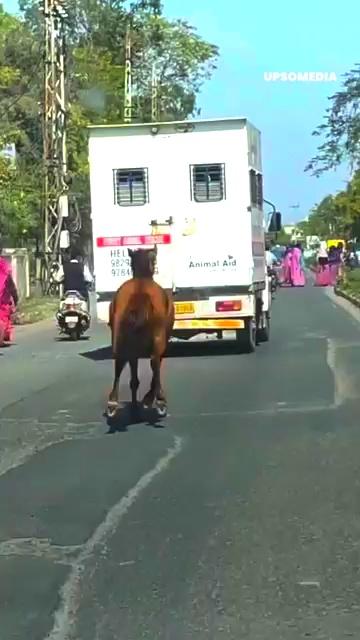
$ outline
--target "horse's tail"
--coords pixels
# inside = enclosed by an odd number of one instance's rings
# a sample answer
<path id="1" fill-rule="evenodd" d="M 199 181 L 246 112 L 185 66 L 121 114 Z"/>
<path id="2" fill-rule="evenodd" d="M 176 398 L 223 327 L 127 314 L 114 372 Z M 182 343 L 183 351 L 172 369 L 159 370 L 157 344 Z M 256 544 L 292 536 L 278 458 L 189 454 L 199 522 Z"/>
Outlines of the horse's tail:
<path id="1" fill-rule="evenodd" d="M 145 292 L 136 292 L 131 297 L 123 319 L 123 324 L 129 329 L 135 330 L 140 330 L 147 326 L 151 320 L 153 315 L 153 306 L 151 298 L 149 294 Z"/>

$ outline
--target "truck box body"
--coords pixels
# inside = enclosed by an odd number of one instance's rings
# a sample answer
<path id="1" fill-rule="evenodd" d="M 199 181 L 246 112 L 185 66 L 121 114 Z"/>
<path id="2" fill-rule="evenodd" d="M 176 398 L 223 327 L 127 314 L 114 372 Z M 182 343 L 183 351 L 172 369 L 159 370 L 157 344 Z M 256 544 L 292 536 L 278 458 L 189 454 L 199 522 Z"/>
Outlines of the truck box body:
<path id="1" fill-rule="evenodd" d="M 158 244 L 158 272 L 155 278 L 161 285 L 178 293 L 201 290 L 211 290 L 213 296 L 226 290 L 230 295 L 248 294 L 253 289 L 265 289 L 266 271 L 264 251 L 264 219 L 262 207 L 262 172 L 260 132 L 244 118 L 153 124 L 90 127 L 89 153 L 95 277 L 99 304 L 107 303 L 120 285 L 131 276 L 128 249 Z M 102 319 L 107 320 L 107 310 L 99 313 Z"/>

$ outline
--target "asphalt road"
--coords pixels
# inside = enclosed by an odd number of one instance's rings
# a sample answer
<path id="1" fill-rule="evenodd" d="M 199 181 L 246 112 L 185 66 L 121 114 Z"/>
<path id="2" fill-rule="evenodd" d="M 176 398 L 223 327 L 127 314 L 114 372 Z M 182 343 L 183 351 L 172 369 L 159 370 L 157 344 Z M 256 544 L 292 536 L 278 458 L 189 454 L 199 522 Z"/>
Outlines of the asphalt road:
<path id="1" fill-rule="evenodd" d="M 165 364 L 166 382 L 171 414 L 161 427 L 150 423 L 128 424 L 126 409 L 115 430 L 108 427 L 103 416 L 106 395 L 112 382 L 112 365 L 107 353 L 108 334 L 104 327 L 94 329 L 90 340 L 77 344 L 56 340 L 52 325 L 17 331 L 17 345 L 0 354 L 0 640 L 287 640 L 306 638 L 334 640 L 360 636 L 360 435 L 359 405 L 360 373 L 360 326 L 357 310 L 350 314 L 325 294 L 309 285 L 303 290 L 281 290 L 274 306 L 271 343 L 261 345 L 255 355 L 234 355 L 226 348 L 195 347 L 176 350 Z M 130 397 L 126 378 L 120 390 L 125 401 Z M 148 367 L 144 365 L 142 393 L 149 382 Z"/>

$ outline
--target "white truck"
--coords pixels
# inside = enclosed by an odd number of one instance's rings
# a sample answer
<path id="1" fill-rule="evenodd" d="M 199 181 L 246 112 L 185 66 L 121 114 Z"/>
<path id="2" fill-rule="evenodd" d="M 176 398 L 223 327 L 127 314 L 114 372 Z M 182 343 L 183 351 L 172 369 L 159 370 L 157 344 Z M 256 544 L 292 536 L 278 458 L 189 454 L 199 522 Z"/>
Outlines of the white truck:
<path id="1" fill-rule="evenodd" d="M 131 276 L 128 248 L 158 246 L 158 265 L 156 279 L 160 285 L 173 291 L 176 314 L 174 335 L 185 339 L 200 333 L 216 333 L 220 339 L 230 330 L 243 350 L 254 351 L 257 340 L 268 340 L 271 301 L 265 257 L 265 222 L 263 208 L 263 186 L 260 132 L 244 118 L 220 119 L 146 124 L 90 126 L 89 150 L 94 259 L 98 319 L 108 322 L 109 302 L 117 288 Z M 281 224 L 278 217 L 272 226 Z"/>

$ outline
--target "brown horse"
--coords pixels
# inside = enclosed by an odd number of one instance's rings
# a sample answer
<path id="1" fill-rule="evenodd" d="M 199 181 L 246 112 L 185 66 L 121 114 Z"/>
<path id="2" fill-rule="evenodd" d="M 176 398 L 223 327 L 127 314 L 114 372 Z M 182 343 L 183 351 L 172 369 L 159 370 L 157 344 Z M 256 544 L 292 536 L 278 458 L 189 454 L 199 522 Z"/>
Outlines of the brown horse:
<path id="1" fill-rule="evenodd" d="M 114 417 L 119 407 L 119 380 L 124 367 L 129 363 L 131 375 L 130 386 L 132 397 L 132 409 L 137 410 L 137 393 L 139 385 L 138 374 L 138 358 L 150 358 L 153 375 L 150 389 L 143 399 L 143 404 L 147 409 L 155 406 L 160 416 L 165 416 L 167 412 L 167 402 L 161 383 L 161 365 L 174 324 L 174 307 L 171 294 L 162 289 L 153 279 L 156 264 L 157 250 L 156 244 L 154 249 L 133 251 L 129 250 L 133 278 L 124 283 L 117 291 L 110 306 L 110 316 L 109 323 L 112 335 L 112 352 L 115 363 L 115 374 L 113 387 L 109 396 L 107 413 L 109 417 Z"/>

